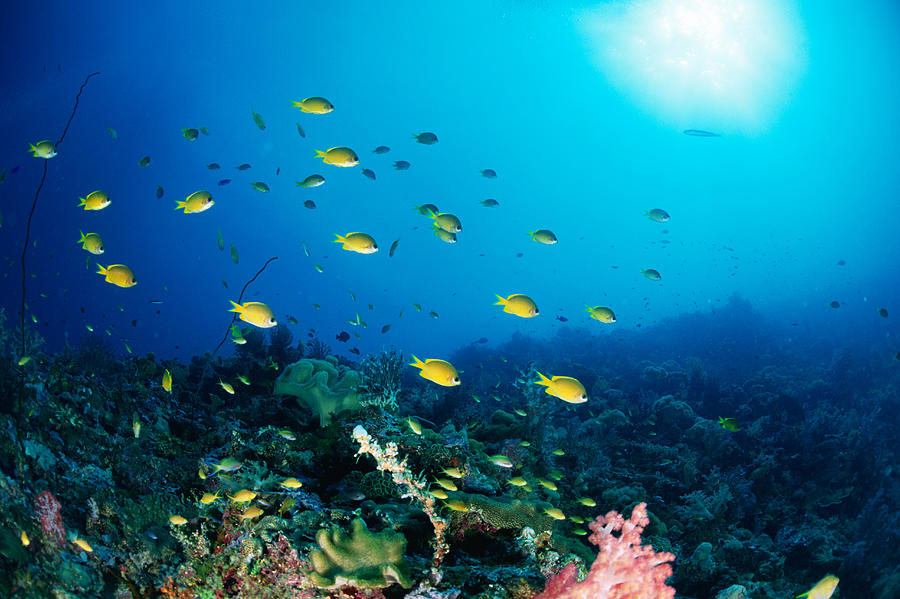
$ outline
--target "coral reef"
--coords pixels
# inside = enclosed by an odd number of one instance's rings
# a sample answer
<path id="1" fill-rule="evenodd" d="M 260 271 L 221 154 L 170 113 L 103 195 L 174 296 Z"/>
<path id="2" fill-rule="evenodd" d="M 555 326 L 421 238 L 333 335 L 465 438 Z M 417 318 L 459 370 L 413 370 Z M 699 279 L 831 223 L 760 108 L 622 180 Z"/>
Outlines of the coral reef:
<path id="1" fill-rule="evenodd" d="M 275 382 L 274 393 L 282 395 L 291 395 L 297 398 L 298 402 L 309 409 L 315 415 L 319 416 L 321 426 L 328 426 L 334 414 L 359 407 L 359 394 L 356 390 L 360 379 L 359 373 L 339 365 L 337 359 L 330 356 L 323 360 L 304 359 L 287 366 Z"/>

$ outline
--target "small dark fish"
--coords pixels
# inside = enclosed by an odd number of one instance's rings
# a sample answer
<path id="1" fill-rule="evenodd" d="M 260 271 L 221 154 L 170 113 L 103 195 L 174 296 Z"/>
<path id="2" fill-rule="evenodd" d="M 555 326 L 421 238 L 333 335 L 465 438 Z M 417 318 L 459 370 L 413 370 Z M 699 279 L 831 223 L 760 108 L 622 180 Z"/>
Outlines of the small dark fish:
<path id="1" fill-rule="evenodd" d="M 305 132 L 301 125 L 298 122 L 296 125 L 298 133 L 300 136 L 305 138 L 306 136 Z"/>
<path id="2" fill-rule="evenodd" d="M 139 166 L 141 167 L 145 167 L 149 165 L 151 160 L 149 156 L 143 156 L 139 161 Z"/>
<path id="3" fill-rule="evenodd" d="M 568 320 L 568 318 L 564 316 L 557 316 L 556 319 L 562 322 L 567 322 Z"/>
<path id="4" fill-rule="evenodd" d="M 883 307 L 878 310 L 878 314 L 882 317 L 887 318 L 888 316 L 888 311 L 884 308 Z"/>
<path id="5" fill-rule="evenodd" d="M 499 206 L 499 202 L 498 201 L 494 199 L 489 198 L 487 199 L 479 201 L 481 205 L 485 207 L 494 207 Z"/>
<path id="6" fill-rule="evenodd" d="M 223 179 L 218 182 L 219 187 L 220 186 L 223 186 L 229 184 L 231 181 L 231 179 Z"/>
<path id="7" fill-rule="evenodd" d="M 257 126 L 261 130 L 265 130 L 266 126 L 263 119 L 260 114 L 255 112 L 251 112 L 252 119 Z"/>
<path id="8" fill-rule="evenodd" d="M 439 318 L 439 314 L 435 311 L 433 310 L 431 311 L 430 312 L 430 316 L 435 319 Z"/>
<path id="9" fill-rule="evenodd" d="M 704 130 L 694 129 L 689 129 L 682 131 L 685 135 L 697 137 L 719 137 L 720 135 L 716 133 Z"/>
<path id="10" fill-rule="evenodd" d="M 899 352 L 895 355 L 894 359 L 900 361 L 900 352 Z"/>
<path id="11" fill-rule="evenodd" d="M 156 191 L 156 196 L 157 200 L 162 198 L 164 194 L 164 190 L 162 186 L 158 184 Z"/>
<path id="12" fill-rule="evenodd" d="M 281 170 L 279 166 L 276 170 L 276 176 L 280 175 L 280 170 Z"/>
<path id="13" fill-rule="evenodd" d="M 497 178 L 497 172 L 492 169 L 484 169 L 480 171 L 483 177 L 492 179 Z"/>
<path id="14" fill-rule="evenodd" d="M 837 262 L 837 265 L 841 266 L 845 266 L 846 263 L 845 260 L 842 259 Z"/>
<path id="15" fill-rule="evenodd" d="M 304 201 L 304 206 L 309 209 L 314 209 L 316 208 L 316 204 L 311 200 L 308 200 Z"/>
<path id="16" fill-rule="evenodd" d="M 393 242 L 390 248 L 389 253 L 389 257 L 393 257 L 398 246 L 400 240 L 399 238 Z"/>
<path id="17" fill-rule="evenodd" d="M 17 173 L 20 169 L 20 165 L 17 165 L 11 169 L 10 173 L 13 174 Z"/>
<path id="18" fill-rule="evenodd" d="M 837 301 L 833 301 L 829 303 L 829 306 L 836 309 L 840 307 L 840 303 Z"/>
<path id="19" fill-rule="evenodd" d="M 6 174 L 6 169 L 3 169 L 1 173 L 0 171 L 0 182 L 2 182 L 5 180 Z"/>
<path id="20" fill-rule="evenodd" d="M 136 327 L 137 325 L 137 320 L 135 319 L 131 321 L 131 326 Z"/>
<path id="21" fill-rule="evenodd" d="M 342 342 L 346 342 L 350 339 L 350 335 L 346 331 L 342 331 L 335 337 L 338 341 Z"/>
<path id="22" fill-rule="evenodd" d="M 516 254 L 516 257 L 519 258 L 523 257 L 524 254 L 520 252 Z"/>
<path id="23" fill-rule="evenodd" d="M 417 143 L 427 145 L 432 145 L 438 142 L 438 138 L 434 133 L 430 132 L 424 132 L 413 136 Z"/>
<path id="24" fill-rule="evenodd" d="M 360 350 L 357 348 L 355 347 L 348 350 L 349 352 L 354 354 L 356 355 L 360 355 Z"/>
<path id="25" fill-rule="evenodd" d="M 367 168 L 363 168 L 361 172 L 366 177 L 372 180 L 376 180 L 376 176 L 373 170 Z"/>
<path id="26" fill-rule="evenodd" d="M 483 344 L 488 342 L 488 339 L 485 337 L 481 337 L 475 342 L 478 344 Z"/>
<path id="27" fill-rule="evenodd" d="M 217 163 L 210 163 L 206 165 L 206 168 L 210 170 L 216 170 L 220 169 L 220 165 Z"/>
<path id="28" fill-rule="evenodd" d="M 162 304 L 165 302 L 162 300 L 149 300 L 149 303 L 152 304 Z"/>
<path id="29" fill-rule="evenodd" d="M 387 324 L 382 327 L 381 332 L 383 334 L 389 331 L 391 327 L 391 324 Z"/>
<path id="30" fill-rule="evenodd" d="M 247 163 L 243 163 L 243 164 L 237 166 L 236 169 L 242 171 L 247 170 L 251 168 L 251 165 Z"/>
<path id="31" fill-rule="evenodd" d="M 394 165 L 395 170 L 408 170 L 411 165 L 408 161 L 404 161 L 400 160 L 402 161 L 395 161 L 393 167 Z"/>
<path id="32" fill-rule="evenodd" d="M 384 145 L 376 147 L 373 151 L 373 153 L 378 154 L 384 154 L 389 152 L 390 148 Z"/>

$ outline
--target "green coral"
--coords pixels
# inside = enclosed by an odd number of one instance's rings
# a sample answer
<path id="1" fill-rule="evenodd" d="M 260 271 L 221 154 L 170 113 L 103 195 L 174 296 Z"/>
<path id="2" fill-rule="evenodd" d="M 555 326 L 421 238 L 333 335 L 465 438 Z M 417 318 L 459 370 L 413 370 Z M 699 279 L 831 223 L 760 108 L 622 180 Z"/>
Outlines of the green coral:
<path id="1" fill-rule="evenodd" d="M 312 359 L 303 359 L 286 367 L 285 371 L 275 381 L 274 390 L 275 394 L 291 395 L 297 397 L 299 403 L 308 408 L 320 418 L 320 425 L 324 427 L 330 424 L 332 415 L 341 411 L 359 408 L 359 393 L 355 390 L 360 383 L 360 376 L 358 372 L 339 365 L 336 358 L 329 356 L 324 360 Z"/>
<path id="2" fill-rule="evenodd" d="M 334 588 L 350 585 L 360 588 L 384 588 L 396 582 L 406 589 L 412 586 L 409 566 L 403 556 L 407 541 L 402 533 L 387 531 L 372 534 L 361 519 L 355 519 L 351 524 L 351 532 L 349 537 L 339 529 L 323 529 L 318 531 L 316 538 L 321 550 L 313 550 L 310 555 L 313 571 L 309 573 L 310 580 L 319 588 Z"/>

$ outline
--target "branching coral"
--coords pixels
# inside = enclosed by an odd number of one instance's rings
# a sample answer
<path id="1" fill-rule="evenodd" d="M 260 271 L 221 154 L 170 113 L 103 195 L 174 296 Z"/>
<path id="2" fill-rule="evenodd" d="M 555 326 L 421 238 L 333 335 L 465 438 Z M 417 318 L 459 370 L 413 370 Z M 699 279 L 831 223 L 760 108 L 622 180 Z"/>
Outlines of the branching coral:
<path id="1" fill-rule="evenodd" d="M 431 567 L 431 583 L 437 585 L 443 577 L 440 568 L 442 562 L 449 550 L 449 545 L 445 538 L 448 522 L 437 514 L 435 497 L 428 491 L 428 484 L 423 477 L 413 475 L 407 465 L 407 459 L 398 460 L 398 449 L 396 443 L 390 442 L 382 449 L 362 426 L 357 425 L 352 432 L 353 439 L 361 446 L 356 455 L 370 454 L 375 460 L 379 470 L 391 473 L 394 483 L 400 486 L 403 492 L 402 497 L 414 499 L 429 518 L 435 531 L 434 552 Z"/>

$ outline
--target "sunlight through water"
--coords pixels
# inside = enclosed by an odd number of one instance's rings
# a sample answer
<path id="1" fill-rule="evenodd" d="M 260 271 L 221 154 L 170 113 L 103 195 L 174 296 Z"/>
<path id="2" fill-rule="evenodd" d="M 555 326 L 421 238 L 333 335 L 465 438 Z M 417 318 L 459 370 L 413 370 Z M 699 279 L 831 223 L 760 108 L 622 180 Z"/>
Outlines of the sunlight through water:
<path id="1" fill-rule="evenodd" d="M 770 128 L 776 121 L 805 69 L 806 53 L 802 30 L 790 0 L 638 0 L 631 2 L 614 2 L 598 7 L 583 16 L 583 27 L 598 66 L 610 82 L 643 109 L 657 117 L 667 126 L 683 129 L 715 129 L 725 133 L 759 134 Z"/>

